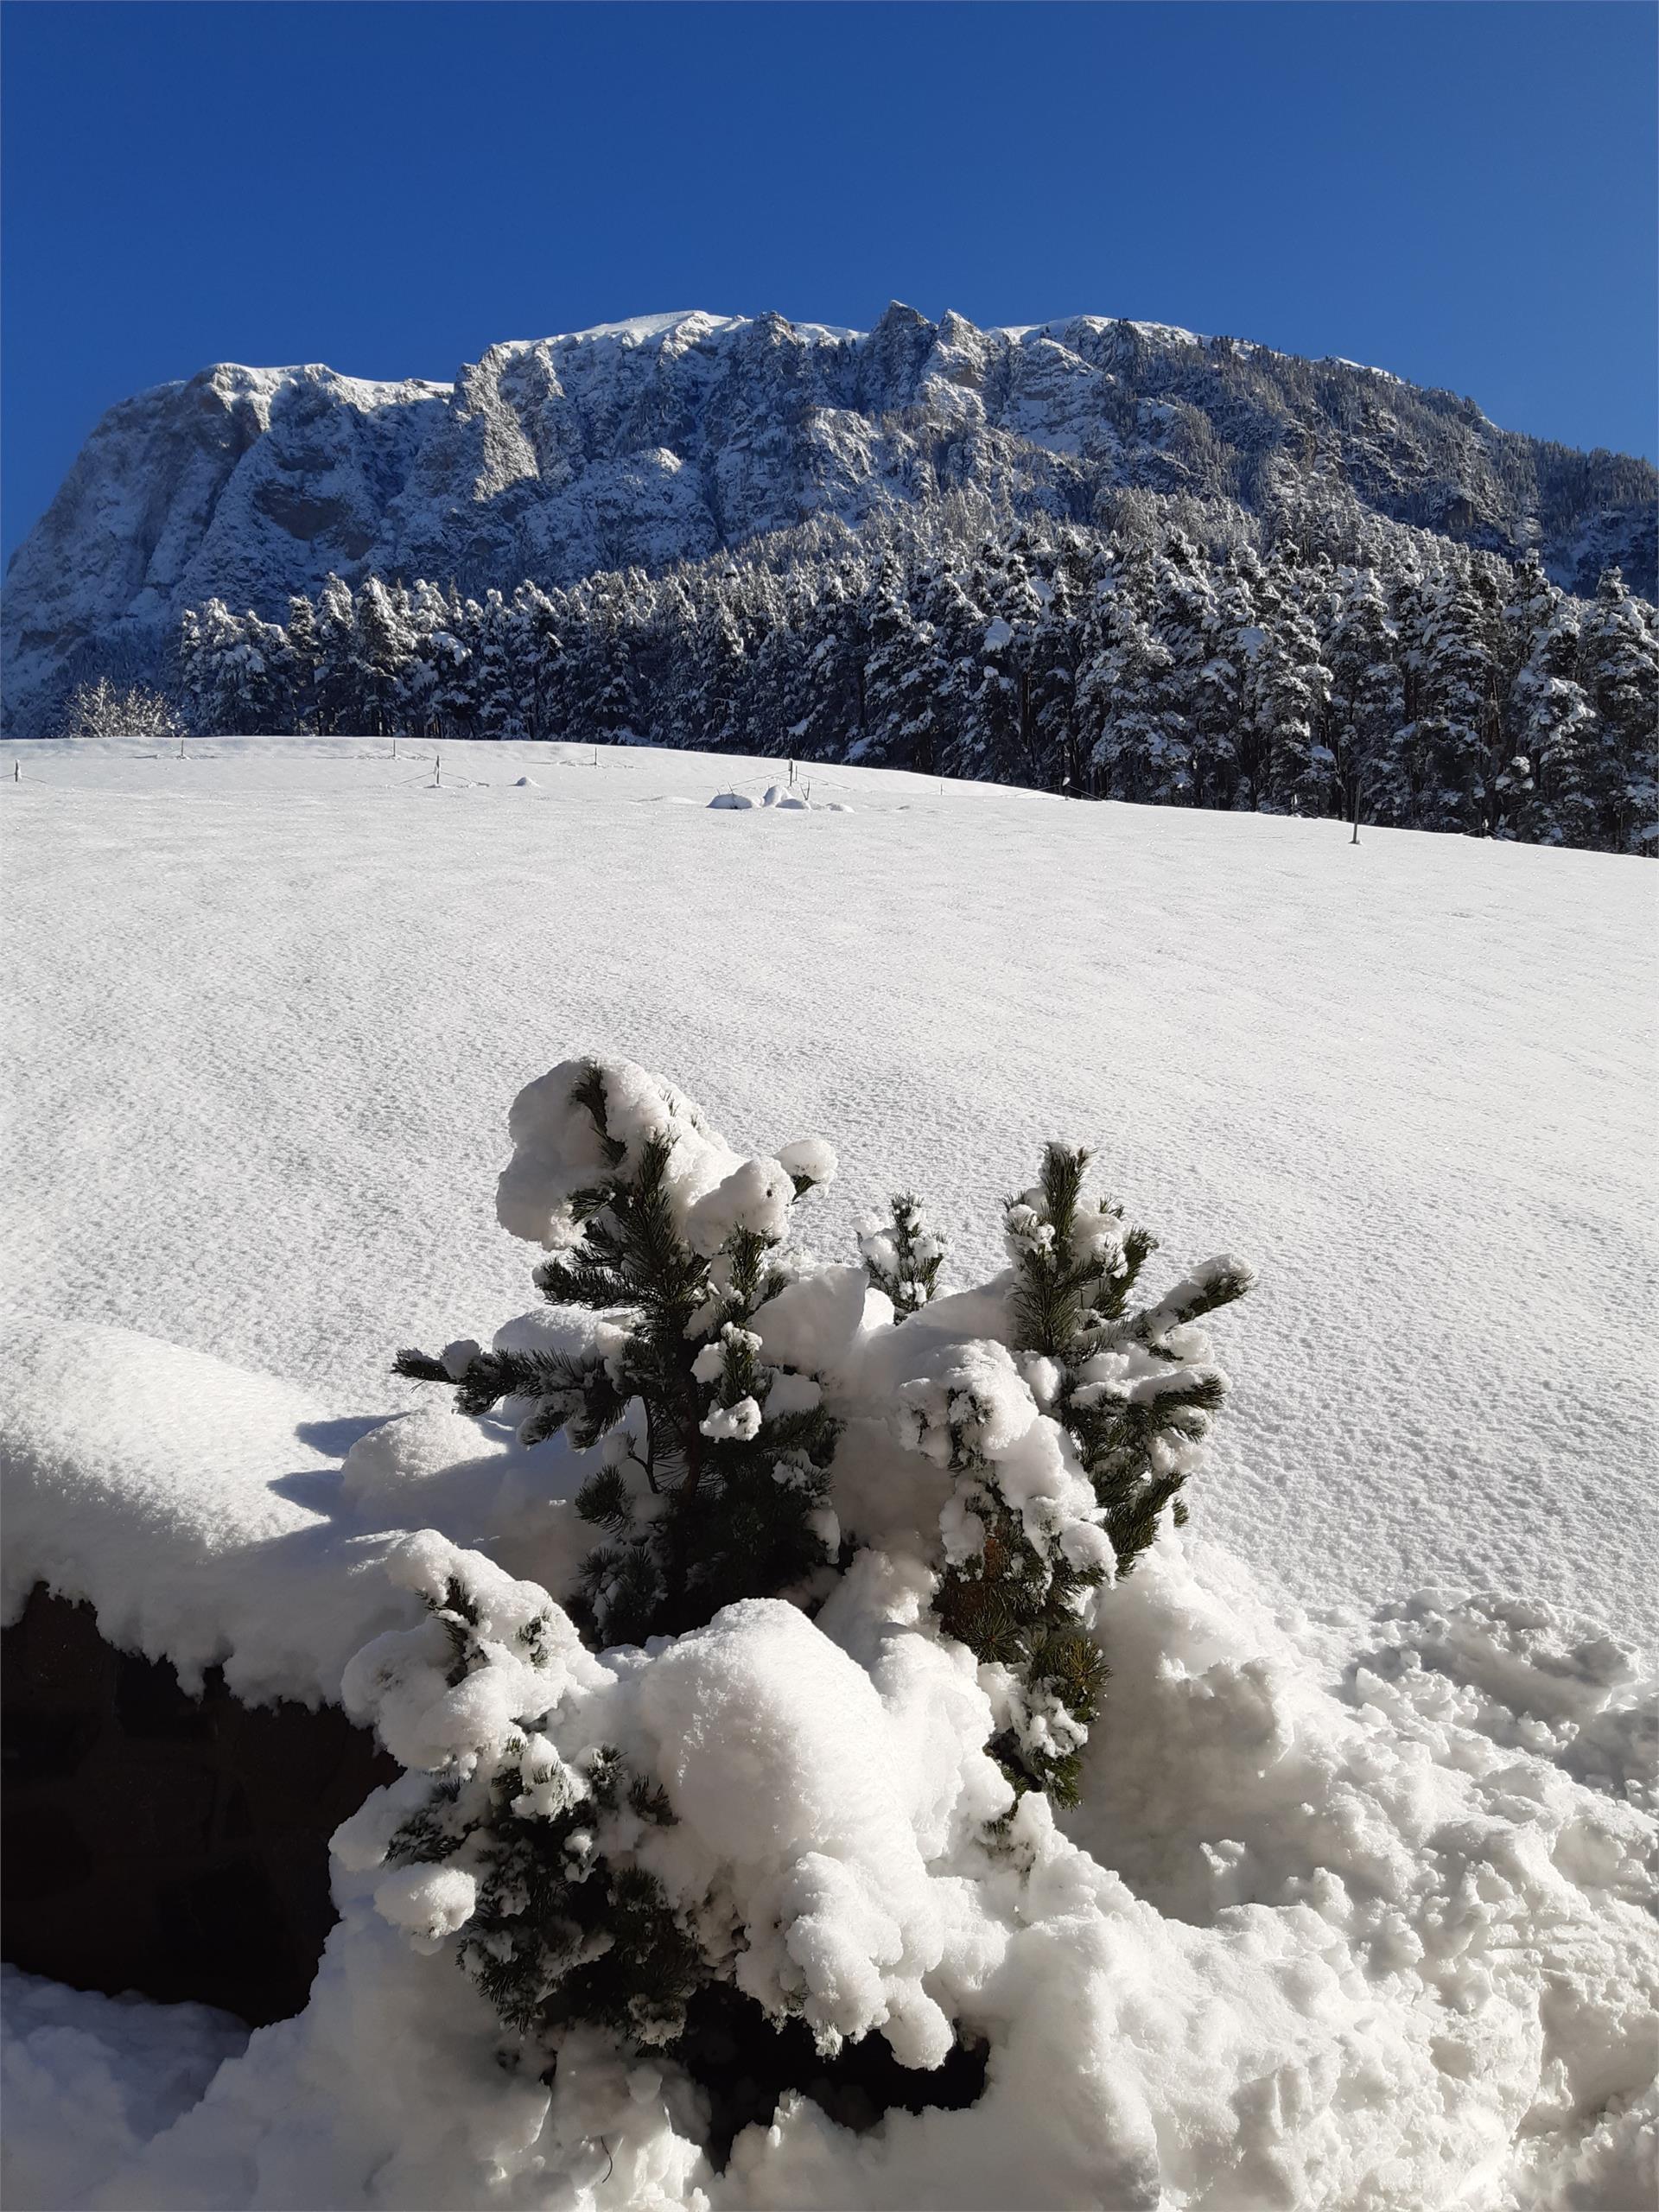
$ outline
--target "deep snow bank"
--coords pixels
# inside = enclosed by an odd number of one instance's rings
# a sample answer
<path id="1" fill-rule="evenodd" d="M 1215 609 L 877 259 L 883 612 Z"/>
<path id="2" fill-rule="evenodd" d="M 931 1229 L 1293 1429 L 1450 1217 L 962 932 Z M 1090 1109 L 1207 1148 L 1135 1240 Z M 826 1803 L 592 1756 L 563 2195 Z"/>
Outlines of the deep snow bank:
<path id="1" fill-rule="evenodd" d="M 783 1605 L 747 1605 L 658 1654 L 584 1659 L 550 1726 L 567 1751 L 602 1732 L 654 1750 L 675 1784 L 680 1877 L 695 1887 L 721 1866 L 761 1929 L 786 1901 L 853 1952 L 796 1951 L 856 2005 L 860 1940 L 880 1991 L 908 1986 L 993 2038 L 988 2094 L 968 2111 L 893 2113 L 861 2136 L 799 2098 L 740 2138 L 724 2176 L 708 2169 L 696 2091 L 669 2063 L 626 2064 L 590 2036 L 566 2047 L 552 2094 L 496 2064 L 497 2023 L 444 1953 L 423 1956 L 373 1904 L 383 1868 L 338 1876 L 343 1912 L 306 2013 L 236 2048 L 179 2013 L 141 2050 L 108 2000 L 67 1997 L 7 2008 L 10 2202 L 124 2207 L 334 2206 L 1027 2206 L 1637 2207 L 1651 2201 L 1654 2044 L 1659 2007 L 1651 1765 L 1625 1655 L 1584 1626 L 1535 1609 L 1440 1596 L 1336 1629 L 1276 1611 L 1231 1561 L 1166 1536 L 1115 1596 L 1106 1639 L 1116 1679 L 1092 1750 L 1092 1803 L 1058 1833 L 1039 1799 L 1027 1798 L 1010 1853 L 988 1859 L 964 1815 L 983 1795 L 983 1698 L 942 1664 L 915 1580 L 872 1558 L 815 1624 Z M 115 2101 L 118 2116 L 66 2132 L 63 2115 Z M 223 2054 L 206 2097 L 179 2112 Z"/>
<path id="2" fill-rule="evenodd" d="M 792 1991 L 823 2029 L 882 2034 L 908 2057 L 937 2061 L 951 2020 L 990 2041 L 987 2090 L 965 2111 L 891 2113 L 863 2133 L 833 2122 L 810 2096 L 740 2135 L 721 2174 L 702 2149 L 707 2107 L 671 2060 L 628 2062 L 590 2031 L 567 2041 L 551 2093 L 524 2072 L 504 2072 L 485 2001 L 453 1970 L 470 1879 L 380 1864 L 399 1792 L 381 1792 L 340 1833 L 341 1908 L 308 2010 L 241 2039 L 195 2010 L 134 2011 L 37 1988 L 8 2004 L 9 2201 L 106 2207 L 1634 2207 L 1650 2201 L 1659 1959 L 1652 1709 L 1633 1652 L 1593 1626 L 1539 1606 L 1441 1592 L 1319 1624 L 1274 1603 L 1236 1561 L 1168 1532 L 1103 1607 L 1098 1627 L 1114 1675 L 1080 1808 L 1058 1828 L 1042 1798 L 1026 1797 L 1003 1840 L 987 1846 L 1007 1787 L 984 1754 L 992 1708 L 964 1653 L 940 1643 L 928 1575 L 906 1554 L 938 1503 L 918 1454 L 888 1464 L 868 1495 L 837 1501 L 852 1519 L 880 1511 L 894 1465 L 918 1469 L 921 1502 L 884 1508 L 889 1549 L 865 1553 L 816 1619 L 777 1601 L 731 1607 L 705 1630 L 651 1650 L 593 1655 L 556 1635 L 529 1667 L 514 1624 L 551 1600 L 437 1534 L 391 1532 L 437 1516 L 561 1587 L 581 1543 L 557 1471 L 532 1510 L 520 1452 L 441 1406 L 359 1435 L 337 1467 L 317 1449 L 292 1473 L 296 1419 L 338 1448 L 353 1424 L 331 1427 L 315 1401 L 220 1364 L 105 1331 L 44 1332 L 31 1352 L 7 1454 L 13 1573 L 95 1599 L 111 1633 L 183 1660 L 220 1658 L 251 1694 L 331 1692 L 324 1668 L 365 1637 L 346 1700 L 416 1767 L 507 1741 L 533 1717 L 550 1771 L 602 1739 L 662 1778 L 677 1818 L 641 1847 L 670 1894 L 702 1923 L 740 1930 L 741 1978 L 765 2001 Z M 866 1314 L 831 1271 L 823 1295 L 780 1301 L 769 1351 L 840 1344 L 842 1372 L 885 1358 L 905 1332 Z M 503 1655 L 457 1689 L 410 1593 L 473 1576 L 488 1599 L 484 1627 Z M 925 1313 L 909 1358 L 951 1344 L 951 1309 Z"/>

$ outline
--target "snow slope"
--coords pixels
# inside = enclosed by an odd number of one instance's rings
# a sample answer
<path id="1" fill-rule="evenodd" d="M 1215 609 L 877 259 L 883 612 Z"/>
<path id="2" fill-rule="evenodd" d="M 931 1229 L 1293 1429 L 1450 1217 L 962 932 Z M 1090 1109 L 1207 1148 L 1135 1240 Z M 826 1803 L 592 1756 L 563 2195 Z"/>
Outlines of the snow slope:
<path id="1" fill-rule="evenodd" d="M 8 1565 L 94 1601 L 107 1634 L 194 1669 L 218 1657 L 246 1694 L 328 1695 L 352 1648 L 346 1694 L 407 1759 L 506 1740 L 532 1713 L 562 1759 L 606 1740 L 664 1779 L 678 1817 L 655 1863 L 671 1893 L 734 1899 L 756 1974 L 803 1969 L 875 2033 L 925 2037 L 942 2007 L 992 2043 L 983 2099 L 855 2131 L 797 2096 L 711 2169 L 692 2084 L 577 2036 L 548 2091 L 496 2064 L 494 2021 L 442 1951 L 471 1877 L 378 1866 L 396 1799 L 381 1793 L 336 1839 L 341 1913 L 306 2012 L 251 2038 L 200 2008 L 132 2008 L 9 1977 L 4 2038 L 9 2202 L 94 2207 L 519 2205 L 557 2212 L 1096 2204 L 1151 2212 L 1631 2211 L 1654 2197 L 1659 1874 L 1652 1707 L 1630 1638 L 1652 1628 L 1656 1543 L 1643 1324 L 1652 1316 L 1650 875 L 1637 861 L 1249 817 L 1207 817 L 843 770 L 812 780 L 810 810 L 721 808 L 704 756 L 446 747 L 442 768 L 346 741 L 235 741 L 183 760 L 35 747 L 0 799 L 8 871 Z M 813 1249 L 851 1257 L 853 1222 L 900 1184 L 929 1198 L 960 1285 L 999 1264 L 998 1209 L 1050 1132 L 1090 1138 L 1174 1265 L 1221 1247 L 1249 1254 L 1262 1282 L 1225 1319 L 1231 1399 L 1184 1540 L 1166 1535 L 1101 1617 L 1114 1677 L 1076 1814 L 1027 1797 L 999 1857 L 982 1840 L 995 1789 L 983 1681 L 931 1637 L 903 1553 L 868 1552 L 814 1622 L 778 1602 L 739 1606 L 665 1649 L 588 1656 L 555 1627 L 556 1675 L 534 1678 L 513 1637 L 569 1566 L 563 1446 L 524 1451 L 384 1372 L 394 1345 L 491 1333 L 529 1300 L 524 1253 L 493 1226 L 506 1101 L 555 1059 L 586 1048 L 654 1061 L 747 1147 L 820 1128 L 841 1154 L 840 1180 L 811 1199 Z M 453 1698 L 411 1594 L 460 1567 L 485 1580 L 498 1676 Z M 757 797 L 777 764 L 721 763 Z"/>
<path id="2" fill-rule="evenodd" d="M 778 765 L 569 747 L 446 747 L 440 789 L 427 762 L 339 741 L 247 741 L 166 759 L 28 746 L 20 783 L 4 782 L 10 1072 L 5 1306 L 51 1320 L 117 1324 L 293 1381 L 359 1416 L 415 1400 L 385 1372 L 396 1346 L 488 1331 L 524 1303 L 524 1260 L 492 1223 L 505 1103 L 531 1074 L 588 1047 L 661 1068 L 754 1145 L 820 1128 L 841 1151 L 842 1179 L 822 1199 L 827 1249 L 892 1188 L 915 1187 L 954 1240 L 948 1280 L 989 1270 L 1001 1196 L 1027 1179 L 1046 1135 L 1096 1142 L 1109 1178 L 1173 1251 L 1247 1250 L 1263 1280 L 1232 1323 L 1236 1391 L 1195 1511 L 1195 1533 L 1224 1544 L 1306 1604 L 1369 1603 L 1439 1582 L 1580 1606 L 1648 1639 L 1659 1617 L 1659 1507 L 1652 1483 L 1654 875 L 1638 861 L 1367 830 L 1356 849 L 1338 825 L 1066 803 L 1037 794 L 839 769 L 811 787 L 853 812 L 709 811 L 727 779 L 759 797 Z"/>

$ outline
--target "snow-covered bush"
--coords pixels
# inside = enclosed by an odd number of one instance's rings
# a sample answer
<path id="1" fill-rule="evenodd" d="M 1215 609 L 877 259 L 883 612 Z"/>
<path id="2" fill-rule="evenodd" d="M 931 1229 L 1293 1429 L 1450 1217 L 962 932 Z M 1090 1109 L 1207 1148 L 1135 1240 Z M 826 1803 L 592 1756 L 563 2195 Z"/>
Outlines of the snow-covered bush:
<path id="1" fill-rule="evenodd" d="M 381 1914 L 428 1948 L 449 1942 L 509 2031 L 545 2052 L 580 2022 L 639 2050 L 694 2038 L 698 1993 L 735 1988 L 777 2028 L 802 2018 L 823 2054 L 880 2028 L 901 2066 L 937 2069 L 950 2053 L 961 2004 L 927 1981 L 944 1957 L 950 1900 L 929 1864 L 949 1853 L 952 1880 L 1014 1878 L 1044 1793 L 1069 1806 L 1107 1675 L 1096 1630 L 1111 1587 L 1146 1548 L 1197 1460 L 1226 1382 L 1195 1323 L 1249 1287 L 1249 1268 L 1218 1259 L 1133 1312 L 1129 1302 L 1154 1241 L 1107 1199 L 1083 1202 L 1087 1154 L 1051 1145 L 1038 1183 L 1005 1207 L 1009 1268 L 972 1292 L 936 1294 L 944 1249 L 908 1196 L 861 1239 L 862 1267 L 815 1263 L 787 1242 L 797 1202 L 836 1167 L 821 1137 L 753 1158 L 732 1151 L 690 1099 L 631 1063 L 566 1062 L 518 1095 L 497 1205 L 502 1225 L 547 1250 L 534 1275 L 546 1306 L 479 1342 L 397 1355 L 397 1373 L 453 1385 L 462 1415 L 508 1414 L 524 1446 L 562 1435 L 583 1467 L 574 1510 L 600 1536 L 563 1602 L 429 1532 L 400 1547 L 398 1575 L 428 1608 L 423 1626 L 380 1637 L 348 1669 L 345 1694 L 409 1771 L 340 1834 L 346 1864 L 391 1867 L 374 1894 Z M 884 1671 L 923 1680 L 948 1727 L 919 1758 L 884 1752 Z"/>
<path id="2" fill-rule="evenodd" d="M 79 683 L 63 706 L 55 734 L 74 740 L 130 737 L 170 743 L 177 741 L 181 728 L 168 701 L 159 693 L 141 684 L 120 686 L 102 675 L 93 682 Z"/>
<path id="3" fill-rule="evenodd" d="M 815 1357 L 766 1364 L 751 1323 L 802 1271 L 784 1252 L 783 1237 L 797 1198 L 835 1173 L 835 1154 L 818 1138 L 785 1147 L 777 1157 L 745 1159 L 729 1150 L 689 1099 L 632 1065 L 563 1065 L 519 1094 L 509 1122 L 516 1154 L 501 1182 L 498 1211 L 505 1227 L 549 1249 L 533 1279 L 553 1310 L 532 1339 L 451 1344 L 439 1359 L 407 1351 L 396 1362 L 403 1375 L 456 1383 L 459 1410 L 477 1416 L 509 1400 L 520 1408 L 519 1439 L 531 1444 L 560 1430 L 598 1456 L 576 1503 L 581 1516 L 604 1534 L 584 1568 L 581 1616 L 607 1644 L 697 1626 L 726 1603 L 801 1586 L 839 1549 L 840 1534 L 826 1503 L 837 1425 L 826 1410 Z"/>

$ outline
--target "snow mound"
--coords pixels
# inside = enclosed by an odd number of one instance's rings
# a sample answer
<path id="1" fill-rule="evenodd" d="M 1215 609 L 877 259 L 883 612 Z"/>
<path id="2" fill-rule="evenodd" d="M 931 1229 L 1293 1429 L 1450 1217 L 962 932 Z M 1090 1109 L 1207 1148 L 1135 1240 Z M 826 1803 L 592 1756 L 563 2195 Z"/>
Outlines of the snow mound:
<path id="1" fill-rule="evenodd" d="M 715 795 L 709 803 L 709 809 L 719 810 L 750 810 L 755 807 L 756 802 L 746 794 L 728 791 Z"/>
<path id="2" fill-rule="evenodd" d="M 6 2202 L 36 2212 L 82 2204 L 149 2142 L 197 2104 L 222 2063 L 244 2054 L 250 2031 L 232 2016 L 197 2005 L 156 2005 L 130 1994 L 116 1999 L 69 1990 L 5 1966 L 0 1967 L 0 2086 L 8 2120 L 0 2164 Z"/>
<path id="3" fill-rule="evenodd" d="M 563 1503 L 563 1446 L 529 1456 L 506 1435 L 429 1403 L 346 1442 L 361 1429 L 299 1388 L 124 1329 L 43 1325 L 7 1332 L 0 1350 L 10 1381 L 0 1422 L 4 1525 L 3 1618 L 16 1621 L 35 1583 L 94 1607 L 101 1635 L 118 1647 L 174 1663 L 186 1688 L 197 1690 L 208 1667 L 222 1664 L 227 1687 L 245 1702 L 338 1703 L 342 1669 L 367 1638 L 416 1613 L 416 1601 L 389 1586 L 385 1569 L 393 1541 L 414 1519 L 454 1530 L 563 1585 L 588 1541 Z"/>
<path id="4" fill-rule="evenodd" d="M 1058 1821 L 1034 1793 L 1017 1804 L 986 1749 L 994 1706 L 967 1653 L 941 1638 L 904 1527 L 927 1511 L 888 1503 L 887 1548 L 865 1551 L 815 1618 L 778 1600 L 730 1606 L 701 1631 L 645 1649 L 586 1652 L 557 1604 L 576 1554 L 542 1538 L 548 1587 L 440 1533 L 365 1536 L 353 1514 L 470 1496 L 480 1521 L 516 1455 L 490 1427 L 430 1407 L 358 1436 L 336 1475 L 295 1425 L 339 1450 L 346 1430 L 297 1391 L 117 1331 L 44 1332 L 13 1366 L 8 1539 L 15 1573 L 96 1600 L 107 1634 L 195 1669 L 223 1652 L 234 1685 L 345 1696 L 414 1771 L 371 1799 L 336 1837 L 338 1926 L 305 2012 L 248 2041 L 213 2016 L 7 1984 L 8 2201 L 52 2205 L 700 2207 L 1072 2204 L 1187 2208 L 1629 2207 L 1651 2201 L 1659 1855 L 1650 1698 L 1628 1644 L 1552 1607 L 1446 1590 L 1317 1622 L 1274 1599 L 1225 1554 L 1166 1530 L 1100 1614 L 1111 1688 L 1088 1747 L 1083 1807 Z M 505 1757 L 531 1732 L 555 1778 L 607 1742 L 666 1792 L 675 1819 L 660 1827 L 615 1814 L 598 1847 L 633 1853 L 763 2004 L 801 2012 L 824 2042 L 878 2033 L 910 2064 L 937 2064 L 956 2031 L 991 2043 L 986 2093 L 964 2111 L 893 2112 L 860 2134 L 795 2094 L 712 2171 L 699 2092 L 669 2056 L 628 2061 L 589 2030 L 566 2040 L 553 2088 L 498 2066 L 495 2017 L 452 1963 L 477 1892 L 467 1864 L 387 1867 L 386 1843 L 429 1770 Z M 961 1366 L 961 1332 L 995 1321 L 997 1291 L 944 1300 L 897 1330 L 851 1267 L 803 1279 L 760 1312 L 770 1357 L 813 1345 L 838 1403 L 880 1396 L 910 1331 L 923 1438 L 934 1382 Z M 995 1363 L 973 1382 L 991 1443 L 1016 1464 L 1034 1426 L 1025 1382 Z M 476 1596 L 491 1663 L 456 1683 L 434 1603 L 462 1575 Z M 933 1482 L 927 1453 L 890 1438 L 872 1485 Z M 639 1092 L 632 1142 L 673 1107 Z M 560 1489 L 558 1446 L 540 1447 L 544 1485 Z M 356 1637 L 343 1686 L 323 1673 Z"/>

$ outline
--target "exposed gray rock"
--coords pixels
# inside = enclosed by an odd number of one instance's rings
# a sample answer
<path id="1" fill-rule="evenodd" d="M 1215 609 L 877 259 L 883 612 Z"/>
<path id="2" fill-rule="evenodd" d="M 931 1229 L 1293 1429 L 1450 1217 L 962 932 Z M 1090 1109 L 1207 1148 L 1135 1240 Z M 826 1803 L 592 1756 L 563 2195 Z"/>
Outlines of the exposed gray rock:
<path id="1" fill-rule="evenodd" d="M 1128 484 L 1264 506 L 1287 497 L 1352 497 L 1371 511 L 1504 554 L 1537 543 L 1556 582 L 1586 592 L 1615 559 L 1645 595 L 1655 592 L 1656 474 L 1645 461 L 1584 454 L 1496 429 L 1471 403 L 1342 361 L 1308 362 L 1230 339 L 1203 339 L 1165 327 L 1086 315 L 1027 329 L 982 331 L 954 314 L 936 323 L 896 303 L 867 335 L 765 316 L 660 315 L 563 337 L 495 346 L 451 385 L 365 383 L 315 365 L 273 371 L 222 365 L 124 401 L 105 417 L 9 570 L 3 621 L 8 713 L 24 731 L 68 678 L 91 664 L 145 671 L 182 607 L 215 595 L 271 618 L 331 572 L 511 588 L 525 576 L 559 584 L 598 569 L 696 559 L 829 512 L 852 519 L 965 485 L 1087 520 L 1103 491 Z"/>

